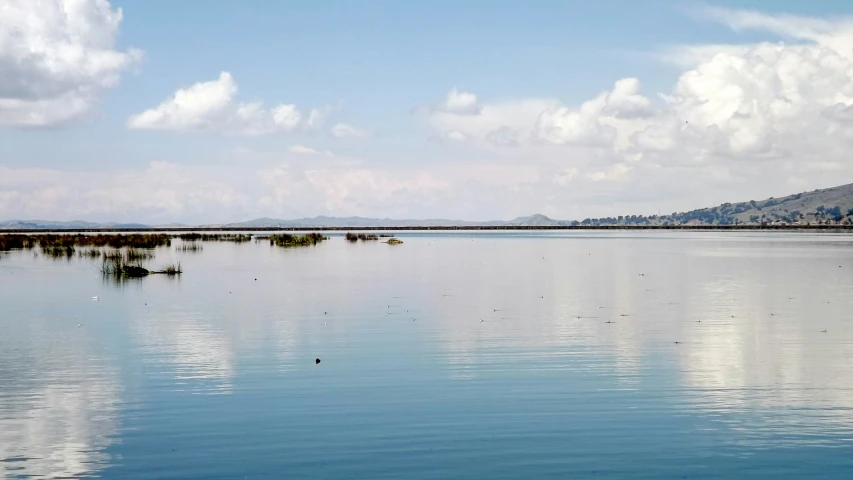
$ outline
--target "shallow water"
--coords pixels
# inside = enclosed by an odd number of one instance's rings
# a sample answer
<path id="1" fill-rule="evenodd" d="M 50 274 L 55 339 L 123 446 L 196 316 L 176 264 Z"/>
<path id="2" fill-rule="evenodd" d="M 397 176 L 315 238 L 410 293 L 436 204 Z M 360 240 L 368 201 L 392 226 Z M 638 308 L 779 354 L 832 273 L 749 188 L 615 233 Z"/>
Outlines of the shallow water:
<path id="1" fill-rule="evenodd" d="M 101 278 L 97 262 L 84 259 L 54 260 L 25 251 L 0 255 L 0 472 L 4 478 L 215 479 L 248 478 L 353 479 L 717 478 L 722 479 L 849 478 L 853 467 L 853 236 L 794 233 L 581 232 L 398 235 L 405 244 L 347 243 L 338 235 L 315 247 L 283 249 L 261 244 L 206 243 L 199 254 L 159 248 L 152 267 L 180 259 L 185 273 L 178 279 L 156 276 L 120 284 Z"/>

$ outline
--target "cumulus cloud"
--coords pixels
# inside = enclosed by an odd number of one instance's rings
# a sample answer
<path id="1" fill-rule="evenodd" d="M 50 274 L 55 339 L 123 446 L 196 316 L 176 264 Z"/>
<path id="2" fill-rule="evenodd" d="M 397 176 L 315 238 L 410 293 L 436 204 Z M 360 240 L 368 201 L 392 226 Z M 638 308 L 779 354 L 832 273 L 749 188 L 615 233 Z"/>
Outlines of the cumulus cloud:
<path id="1" fill-rule="evenodd" d="M 840 174 L 853 168 L 848 152 L 853 142 L 853 27 L 845 20 L 828 20 L 719 9 L 695 14 L 735 29 L 754 29 L 770 36 L 764 42 L 735 45 L 672 45 L 656 55 L 682 70 L 662 92 L 646 92 L 640 80 L 626 72 L 583 101 L 571 102 L 545 97 L 485 101 L 473 93 L 454 90 L 418 111 L 429 130 L 425 137 L 444 140 L 426 149 L 439 154 L 415 152 L 430 164 L 428 170 L 415 160 L 394 165 L 347 159 L 299 144 L 263 157 L 272 163 L 252 171 L 250 180 L 232 170 L 218 177 L 201 169 L 181 174 L 164 167 L 170 176 L 190 175 L 190 185 L 176 185 L 148 170 L 82 178 L 68 172 L 29 170 L 0 171 L 0 215 L 56 217 L 49 212 L 105 212 L 111 195 L 117 196 L 116 209 L 133 207 L 122 192 L 134 188 L 131 178 L 145 178 L 148 191 L 155 191 L 147 211 L 156 218 L 171 212 L 216 215 L 245 208 L 262 216 L 344 215 L 428 217 L 505 218 L 539 212 L 563 219 L 688 209 L 742 199 L 772 196 L 843 183 Z M 336 137 L 370 136 L 368 132 L 344 123 L 327 123 L 331 113 L 321 108 L 303 111 L 290 104 L 268 107 L 258 103 L 238 103 L 235 80 L 225 73 L 215 80 L 187 87 L 157 107 L 134 118 L 158 128 L 256 134 L 314 128 Z M 94 192 L 111 183 L 118 186 L 88 203 Z M 205 201 L 203 189 L 222 193 Z M 216 207 L 201 209 L 204 201 Z"/>
<path id="2" fill-rule="evenodd" d="M 364 138 L 371 137 L 372 133 L 367 130 L 357 128 L 345 123 L 338 123 L 332 127 L 330 131 L 330 135 L 335 138 Z"/>
<path id="3" fill-rule="evenodd" d="M 134 129 L 181 131 L 213 131 L 233 135 L 259 136 L 279 132 L 289 132 L 304 127 L 318 127 L 322 125 L 331 111 L 330 107 L 313 108 L 306 117 L 294 104 L 280 104 L 271 108 L 266 107 L 260 102 L 236 102 L 234 98 L 238 91 L 238 86 L 229 72 L 221 72 L 216 80 L 202 82 L 177 90 L 174 95 L 157 106 L 130 117 L 127 122 L 128 127 Z"/>
<path id="4" fill-rule="evenodd" d="M 320 155 L 333 156 L 332 152 L 326 151 L 322 151 L 309 147 L 301 145 L 293 145 L 288 147 L 288 151 L 292 153 L 306 155 Z"/>
<path id="5" fill-rule="evenodd" d="M 467 92 L 460 92 L 454 86 L 447 94 L 443 101 L 434 107 L 433 111 L 456 115 L 478 115 L 482 109 L 475 94 Z"/>
<path id="6" fill-rule="evenodd" d="M 445 135 L 445 139 L 456 142 L 464 142 L 468 140 L 469 136 L 462 132 L 458 130 L 452 130 Z"/>
<path id="7" fill-rule="evenodd" d="M 736 45 L 686 45 L 669 47 L 660 53 L 662 59 L 684 68 L 669 91 L 650 97 L 643 93 L 640 80 L 630 77 L 617 80 L 610 89 L 576 106 L 551 99 L 528 99 L 480 104 L 478 116 L 458 116 L 434 108 L 428 117 L 429 126 L 440 135 L 464 135 L 469 145 L 489 150 L 511 145 L 518 146 L 516 158 L 538 158 L 566 173 L 554 176 L 554 184 L 586 182 L 601 185 L 615 181 L 633 181 L 638 191 L 660 187 L 662 179 L 668 178 L 662 167 L 688 175 L 703 175 L 704 185 L 754 191 L 737 195 L 761 195 L 753 190 L 761 188 L 771 194 L 785 188 L 826 186 L 838 181 L 824 174 L 843 165 L 853 166 L 846 153 L 853 138 L 853 23 L 850 19 L 830 20 L 781 15 L 766 15 L 758 12 L 709 8 L 693 12 L 704 19 L 719 22 L 731 28 L 759 30 L 798 41 L 792 44 L 767 42 Z M 752 162 L 773 162 L 773 172 Z M 553 148 L 565 149 L 562 155 Z"/>
<path id="8" fill-rule="evenodd" d="M 91 111 L 104 91 L 117 85 L 121 74 L 137 64 L 142 57 L 142 51 L 135 49 L 120 51 L 114 48 L 122 19 L 122 9 L 114 9 L 107 0 L 6 0 L 0 9 L 0 127 L 45 127 L 64 123 L 80 118 Z"/>

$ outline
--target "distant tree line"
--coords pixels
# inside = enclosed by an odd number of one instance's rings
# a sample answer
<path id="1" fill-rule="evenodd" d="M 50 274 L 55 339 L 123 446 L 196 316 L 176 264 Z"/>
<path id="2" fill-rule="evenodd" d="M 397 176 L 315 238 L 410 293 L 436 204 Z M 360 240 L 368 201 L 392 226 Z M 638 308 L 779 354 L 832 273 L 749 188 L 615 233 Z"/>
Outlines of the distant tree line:
<path id="1" fill-rule="evenodd" d="M 597 218 L 588 218 L 581 221 L 573 221 L 571 225 L 595 226 L 599 225 L 604 226 L 626 225 L 631 226 L 654 225 L 662 225 L 666 226 L 694 224 L 707 225 L 774 224 L 853 224 L 853 208 L 844 211 L 837 205 L 830 207 L 822 205 L 817 207 L 814 212 L 806 212 L 784 208 L 780 211 L 766 212 L 764 210 L 778 205 L 784 201 L 799 200 L 802 194 L 797 194 L 783 200 L 769 199 L 760 203 L 753 201 L 737 204 L 725 203 L 717 207 L 701 209 L 681 213 L 675 212 L 668 215 L 633 215 Z M 757 212 L 749 215 L 747 221 L 743 221 L 737 216 L 752 210 Z"/>

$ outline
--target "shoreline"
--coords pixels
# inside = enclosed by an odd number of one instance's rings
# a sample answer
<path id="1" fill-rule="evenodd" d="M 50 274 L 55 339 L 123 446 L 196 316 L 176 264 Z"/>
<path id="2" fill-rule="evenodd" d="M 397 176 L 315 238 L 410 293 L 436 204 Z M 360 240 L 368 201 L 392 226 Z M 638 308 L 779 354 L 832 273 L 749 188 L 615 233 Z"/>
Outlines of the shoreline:
<path id="1" fill-rule="evenodd" d="M 646 225 L 564 226 L 408 226 L 390 227 L 382 226 L 360 227 L 260 227 L 249 228 L 243 227 L 179 227 L 111 228 L 67 229 L 0 229 L 0 234 L 39 234 L 112 233 L 152 233 L 157 232 L 168 233 L 207 232 L 304 232 L 308 231 L 327 232 L 371 231 L 538 231 L 555 230 L 564 231 L 676 230 L 705 231 L 813 231 L 837 233 L 844 232 L 853 232 L 853 225 L 680 225 L 666 226 L 660 225 L 650 226 Z"/>

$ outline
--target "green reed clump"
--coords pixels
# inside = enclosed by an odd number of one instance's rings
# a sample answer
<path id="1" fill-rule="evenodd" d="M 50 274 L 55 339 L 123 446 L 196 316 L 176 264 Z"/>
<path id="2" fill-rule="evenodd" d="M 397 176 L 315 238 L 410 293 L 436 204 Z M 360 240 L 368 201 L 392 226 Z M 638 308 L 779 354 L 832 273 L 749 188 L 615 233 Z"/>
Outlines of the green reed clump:
<path id="1" fill-rule="evenodd" d="M 151 272 L 145 268 L 139 263 L 129 261 L 126 254 L 104 256 L 101 268 L 101 273 L 106 276 L 113 276 L 127 278 L 139 278 L 149 275 Z"/>
<path id="2" fill-rule="evenodd" d="M 144 250 L 133 248 L 128 248 L 125 253 L 126 259 L 130 262 L 137 262 L 148 259 L 153 258 L 154 254 L 149 250 Z"/>
<path id="3" fill-rule="evenodd" d="M 171 245 L 171 236 L 166 234 L 97 234 L 93 235 L 81 234 L 44 234 L 29 236 L 42 247 L 83 247 L 142 248 L 147 249 Z"/>
<path id="4" fill-rule="evenodd" d="M 360 240 L 363 241 L 368 241 L 377 240 L 380 238 L 374 234 L 368 234 L 362 233 L 356 234 L 351 232 L 347 232 L 345 236 L 346 240 L 352 242 L 356 242 Z"/>
<path id="5" fill-rule="evenodd" d="M 90 258 L 90 259 L 102 257 L 105 254 L 100 249 L 94 248 L 83 250 L 78 253 L 78 256 L 82 258 Z"/>
<path id="6" fill-rule="evenodd" d="M 106 260 L 111 260 L 120 259 L 124 257 L 123 251 L 115 249 L 111 250 L 106 250 L 102 251 L 102 257 Z"/>
<path id="7" fill-rule="evenodd" d="M 281 234 L 270 235 L 269 239 L 271 245 L 283 247 L 315 245 L 320 242 L 328 238 L 318 233 L 311 233 L 303 235 L 295 235 L 283 233 Z"/>
<path id="8" fill-rule="evenodd" d="M 175 264 L 171 264 L 164 266 L 161 270 L 152 272 L 150 273 L 159 274 L 164 274 L 170 276 L 174 276 L 182 274 L 181 262 Z"/>
<path id="9" fill-rule="evenodd" d="M 200 241 L 204 242 L 206 241 L 210 242 L 215 241 L 224 242 L 243 243 L 251 241 L 253 238 L 253 234 L 236 234 L 214 233 L 210 234 L 190 233 L 178 235 L 181 240 L 189 242 Z"/>
<path id="10" fill-rule="evenodd" d="M 27 235 L 15 234 L 5 234 L 0 236 L 0 251 L 5 251 L 25 249 L 30 249 L 34 247 L 37 242 Z"/>
<path id="11" fill-rule="evenodd" d="M 72 246 L 48 246 L 46 247 L 42 247 L 42 253 L 50 257 L 55 258 L 72 258 L 75 254 L 75 248 Z"/>
<path id="12" fill-rule="evenodd" d="M 199 244 L 195 243 L 186 243 L 176 247 L 176 251 L 185 252 L 200 252 L 203 250 L 203 246 Z"/>

